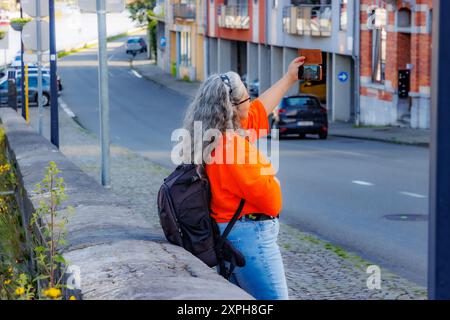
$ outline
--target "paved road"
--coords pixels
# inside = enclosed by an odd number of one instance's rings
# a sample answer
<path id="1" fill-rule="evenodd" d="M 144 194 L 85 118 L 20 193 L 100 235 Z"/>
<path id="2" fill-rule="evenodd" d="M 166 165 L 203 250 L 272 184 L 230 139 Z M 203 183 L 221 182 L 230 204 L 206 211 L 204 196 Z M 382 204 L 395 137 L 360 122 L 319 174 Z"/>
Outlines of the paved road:
<path id="1" fill-rule="evenodd" d="M 302 140 L 291 139 L 280 141 L 281 152 L 279 177 L 284 191 L 283 221 L 304 231 L 312 232 L 327 240 L 334 242 L 392 270 L 422 285 L 426 284 L 427 221 L 394 221 L 387 219 L 386 215 L 427 214 L 428 174 L 428 151 L 422 148 L 331 137 L 328 141 L 320 141 L 314 138 Z M 111 136 L 113 143 L 125 146 L 142 154 L 156 162 L 168 166 L 171 148 L 170 139 L 172 131 L 180 126 L 185 108 L 189 102 L 186 97 L 144 79 L 130 71 L 128 59 L 124 52 L 123 42 L 113 42 L 109 51 L 110 69 Z M 76 114 L 80 123 L 89 130 L 98 134 L 99 128 L 96 51 L 90 50 L 61 59 L 59 72 L 66 86 L 61 98 Z"/>

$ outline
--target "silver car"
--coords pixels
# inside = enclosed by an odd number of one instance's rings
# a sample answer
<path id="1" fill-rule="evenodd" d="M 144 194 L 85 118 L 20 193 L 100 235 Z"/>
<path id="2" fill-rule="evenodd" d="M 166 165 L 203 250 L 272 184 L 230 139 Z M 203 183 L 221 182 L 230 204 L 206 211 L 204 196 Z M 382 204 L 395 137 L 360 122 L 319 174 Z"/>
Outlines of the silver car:
<path id="1" fill-rule="evenodd" d="M 127 40 L 126 47 L 126 53 L 129 54 L 135 54 L 140 53 L 147 52 L 147 45 L 145 41 L 142 37 L 132 37 Z"/>

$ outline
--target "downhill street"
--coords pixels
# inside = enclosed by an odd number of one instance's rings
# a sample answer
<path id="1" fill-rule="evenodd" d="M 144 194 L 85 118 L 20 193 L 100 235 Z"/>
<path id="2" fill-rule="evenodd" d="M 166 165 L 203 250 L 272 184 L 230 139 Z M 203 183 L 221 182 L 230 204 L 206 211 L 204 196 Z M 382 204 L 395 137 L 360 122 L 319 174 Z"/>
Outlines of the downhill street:
<path id="1" fill-rule="evenodd" d="M 311 137 L 304 140 L 288 139 L 280 141 L 280 170 L 278 176 L 282 183 L 284 202 L 280 220 L 301 230 L 310 232 L 356 253 L 422 285 L 426 284 L 427 248 L 427 221 L 397 221 L 388 219 L 384 216 L 409 214 L 428 215 L 428 150 L 424 148 L 341 138 L 331 136 L 326 142 Z M 125 54 L 124 41 L 120 40 L 109 44 L 111 131 L 112 142 L 136 151 L 151 160 L 166 167 L 173 167 L 170 161 L 171 144 L 170 139 L 173 130 L 181 127 L 184 111 L 189 102 L 187 97 L 148 80 L 130 69 L 129 56 Z M 99 129 L 97 58 L 96 49 L 88 50 L 60 59 L 58 72 L 61 76 L 64 86 L 61 97 L 62 102 L 76 114 L 78 122 L 86 129 L 98 135 Z"/>

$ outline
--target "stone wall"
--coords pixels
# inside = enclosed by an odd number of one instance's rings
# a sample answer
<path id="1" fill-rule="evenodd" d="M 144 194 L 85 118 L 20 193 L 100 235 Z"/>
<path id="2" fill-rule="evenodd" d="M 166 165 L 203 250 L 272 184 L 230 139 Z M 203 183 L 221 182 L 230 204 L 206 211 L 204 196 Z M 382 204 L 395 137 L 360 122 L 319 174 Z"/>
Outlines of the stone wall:
<path id="1" fill-rule="evenodd" d="M 114 196 L 70 161 L 47 140 L 29 127 L 19 115 L 9 108 L 0 108 L 0 118 L 6 133 L 8 152 L 12 162 L 16 166 L 20 188 L 20 206 L 26 219 L 30 216 L 37 204 L 37 199 L 33 192 L 36 184 L 42 180 L 50 161 L 54 161 L 62 172 L 69 200 L 63 206 L 73 206 L 76 212 L 67 226 L 68 234 L 68 246 L 64 250 L 64 256 L 69 262 L 70 266 L 79 271 L 80 287 L 84 299 L 253 299 L 247 293 L 226 281 L 210 268 L 182 248 L 171 245 L 157 237 L 152 236 L 150 224 L 141 216 L 133 213 L 122 200 Z"/>

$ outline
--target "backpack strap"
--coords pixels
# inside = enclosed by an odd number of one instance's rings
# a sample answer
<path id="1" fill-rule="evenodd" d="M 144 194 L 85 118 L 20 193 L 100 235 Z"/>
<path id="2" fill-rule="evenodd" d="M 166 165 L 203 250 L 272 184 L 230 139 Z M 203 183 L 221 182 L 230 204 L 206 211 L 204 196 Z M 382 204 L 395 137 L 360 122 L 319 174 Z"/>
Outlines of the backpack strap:
<path id="1" fill-rule="evenodd" d="M 237 220 L 242 211 L 246 201 L 245 199 L 241 199 L 239 206 L 237 210 L 224 231 L 217 244 L 217 248 L 220 249 L 221 249 L 227 237 Z"/>
<path id="2" fill-rule="evenodd" d="M 219 268 L 219 272 L 222 276 L 228 280 L 234 270 L 236 263 L 235 258 L 232 254 L 231 259 L 230 266 L 229 270 L 227 270 L 224 259 L 222 251 L 224 243 L 227 237 L 237 220 L 242 211 L 246 201 L 245 199 L 241 199 L 239 206 L 236 212 L 228 224 L 221 237 L 220 237 L 216 246 L 216 251 L 218 256 Z"/>

